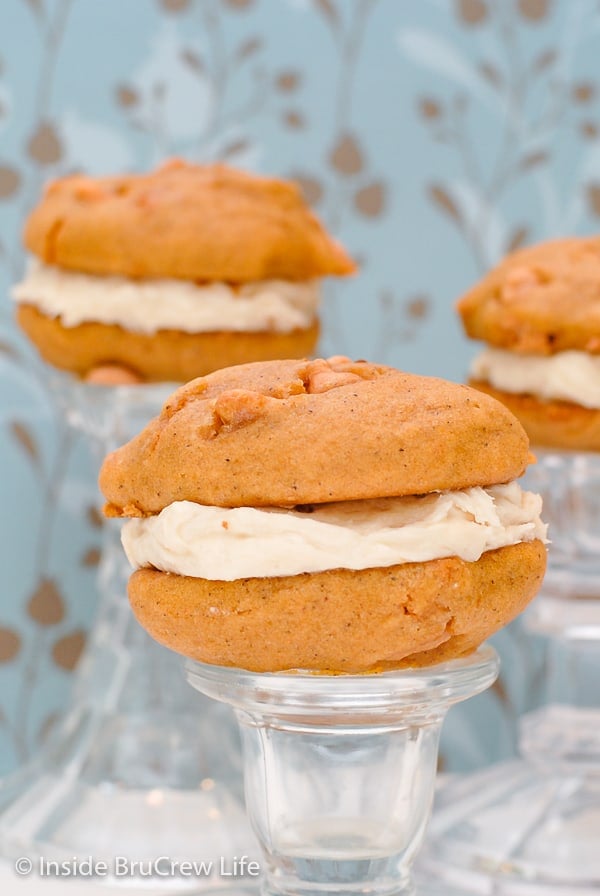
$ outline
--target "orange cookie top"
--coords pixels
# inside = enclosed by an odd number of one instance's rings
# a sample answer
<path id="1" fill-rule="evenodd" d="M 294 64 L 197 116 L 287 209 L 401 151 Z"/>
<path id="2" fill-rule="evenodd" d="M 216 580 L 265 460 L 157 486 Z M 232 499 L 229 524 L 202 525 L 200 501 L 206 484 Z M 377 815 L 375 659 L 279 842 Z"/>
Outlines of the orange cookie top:
<path id="1" fill-rule="evenodd" d="M 53 181 L 27 221 L 24 237 L 27 248 L 45 262 L 70 270 L 99 275 L 118 274 L 135 278 L 173 278 L 200 281 L 246 282 L 269 279 L 305 280 L 321 276 L 351 274 L 356 267 L 342 247 L 329 236 L 303 200 L 298 186 L 291 182 L 256 176 L 220 164 L 201 166 L 173 160 L 149 174 L 94 178 L 76 175 Z"/>
<path id="2" fill-rule="evenodd" d="M 177 390 L 157 417 L 137 437 L 107 457 L 100 472 L 100 486 L 109 503 L 106 513 L 115 516 L 140 516 L 154 514 L 177 500 L 217 506 L 287 506 L 424 493 L 503 483 L 521 476 L 529 460 L 527 435 L 515 417 L 497 401 L 469 387 L 342 357 L 327 360 L 259 362 L 225 369 L 197 379 Z"/>
<path id="3" fill-rule="evenodd" d="M 459 301 L 457 307 L 468 335 L 499 347 L 524 353 L 547 355 L 566 350 L 578 350 L 596 354 L 600 353 L 600 237 L 582 237 L 554 240 L 520 250 L 509 255 Z"/>

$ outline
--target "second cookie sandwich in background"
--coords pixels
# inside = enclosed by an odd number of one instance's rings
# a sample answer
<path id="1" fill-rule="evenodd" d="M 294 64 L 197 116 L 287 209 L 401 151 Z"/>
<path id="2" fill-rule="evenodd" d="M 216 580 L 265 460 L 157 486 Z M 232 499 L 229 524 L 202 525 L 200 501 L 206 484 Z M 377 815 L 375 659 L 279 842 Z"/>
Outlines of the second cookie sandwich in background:
<path id="1" fill-rule="evenodd" d="M 356 268 L 347 254 L 326 232 L 304 202 L 294 183 L 249 174 L 221 165 L 198 166 L 174 160 L 150 174 L 95 178 L 75 176 L 53 182 L 27 221 L 24 242 L 35 258 L 24 280 L 14 289 L 18 321 L 46 361 L 83 377 L 106 365 L 121 366 L 143 381 L 185 381 L 231 364 L 282 357 L 304 357 L 317 346 L 320 277 L 351 274 Z"/>
<path id="2" fill-rule="evenodd" d="M 486 349 L 474 359 L 470 372 L 470 384 L 503 402 L 521 421 L 534 446 L 600 451 L 600 237 L 574 237 L 542 243 L 511 254 L 490 272 L 459 301 L 458 309 L 468 336 L 488 342 Z"/>
<path id="3" fill-rule="evenodd" d="M 180 388 L 143 432 L 105 460 L 100 477 L 109 515 L 135 517 L 124 526 L 123 542 L 135 570 L 130 581 L 130 599 L 138 619 L 157 640 L 180 653 L 210 663 L 262 671 L 293 669 L 354 672 L 434 663 L 467 654 L 524 608 L 540 586 L 545 567 L 545 525 L 540 521 L 541 500 L 515 483 L 529 461 L 528 440 L 518 421 L 500 403 L 465 386 L 399 372 L 392 368 L 337 357 L 327 360 L 256 363 L 222 370 Z"/>

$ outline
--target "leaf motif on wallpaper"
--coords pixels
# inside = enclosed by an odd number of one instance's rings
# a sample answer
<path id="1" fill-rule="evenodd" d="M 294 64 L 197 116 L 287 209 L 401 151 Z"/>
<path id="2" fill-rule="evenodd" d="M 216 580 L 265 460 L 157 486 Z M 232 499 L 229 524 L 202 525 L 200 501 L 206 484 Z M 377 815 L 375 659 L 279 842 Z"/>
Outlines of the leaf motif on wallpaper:
<path id="1" fill-rule="evenodd" d="M 297 183 L 301 190 L 305 199 L 309 205 L 317 205 L 323 197 L 324 190 L 321 182 L 311 175 L 300 173 L 290 173 L 289 178 Z"/>
<path id="2" fill-rule="evenodd" d="M 465 24 L 471 26 L 476 26 L 485 22 L 488 17 L 489 12 L 487 4 L 482 0 L 455 0 L 455 9 L 457 17 Z"/>
<path id="3" fill-rule="evenodd" d="M 429 316 L 432 303 L 430 298 L 425 293 L 418 293 L 406 298 L 396 294 L 388 289 L 382 289 L 376 297 L 381 315 L 377 345 L 377 356 L 384 360 L 389 357 L 391 353 L 395 352 L 400 344 L 405 344 L 414 340 L 420 327 Z"/>
<path id="4" fill-rule="evenodd" d="M 524 156 L 520 161 L 519 166 L 521 170 L 525 171 L 530 170 L 543 164 L 549 161 L 549 157 L 547 152 L 543 150 L 539 150 Z"/>
<path id="5" fill-rule="evenodd" d="M 425 294 L 417 294 L 407 301 L 405 306 L 407 315 L 410 318 L 414 320 L 423 320 L 430 314 L 430 300 Z"/>
<path id="6" fill-rule="evenodd" d="M 542 21 L 548 14 L 550 6 L 549 0 L 518 0 L 518 8 L 521 15 L 525 20 L 536 23 Z"/>
<path id="7" fill-rule="evenodd" d="M 13 345 L 9 343 L 4 341 L 0 341 L 0 354 L 4 355 L 12 359 L 16 360 L 20 357 L 16 349 Z M 3 247 L 0 247 L 0 257 L 4 252 Z"/>
<path id="8" fill-rule="evenodd" d="M 40 626 L 47 627 L 58 625 L 65 617 L 65 602 L 54 580 L 47 578 L 42 578 L 38 586 L 31 596 L 27 604 L 27 615 Z"/>
<path id="9" fill-rule="evenodd" d="M 600 216 L 600 184 L 594 184 L 592 183 L 587 185 L 586 192 L 588 202 L 590 209 L 596 216 Z"/>
<path id="10" fill-rule="evenodd" d="M 329 23 L 335 30 L 338 27 L 340 20 L 338 9 L 332 0 L 313 0 L 313 5 L 317 10 Z"/>
<path id="11" fill-rule="evenodd" d="M 224 147 L 219 154 L 221 159 L 229 159 L 238 155 L 248 150 L 251 146 L 250 142 L 245 138 L 241 138 L 231 142 Z"/>
<path id="12" fill-rule="evenodd" d="M 22 450 L 37 468 L 40 463 L 39 450 L 35 438 L 27 427 L 18 421 L 13 421 L 10 425 L 10 430 L 13 437 Z"/>
<path id="13" fill-rule="evenodd" d="M 181 58 L 192 71 L 199 75 L 204 75 L 206 71 L 206 66 L 200 55 L 194 50 L 187 48 L 181 51 Z"/>
<path id="14" fill-rule="evenodd" d="M 45 717 L 40 726 L 38 731 L 37 740 L 38 744 L 43 744 L 50 736 L 60 718 L 60 713 L 56 712 L 51 712 Z"/>
<path id="15" fill-rule="evenodd" d="M 179 13 L 184 11 L 191 5 L 191 0 L 160 0 L 160 4 L 165 11 L 172 13 Z"/>
<path id="16" fill-rule="evenodd" d="M 0 627 L 0 663 L 9 663 L 18 656 L 22 645 L 22 639 L 18 632 L 6 627 Z"/>
<path id="17" fill-rule="evenodd" d="M 17 193 L 21 185 L 21 176 L 19 171 L 15 167 L 4 165 L 0 165 L 0 200 L 9 199 Z"/>
<path id="18" fill-rule="evenodd" d="M 504 79 L 498 68 L 491 63 L 483 61 L 478 64 L 478 69 L 481 74 L 486 80 L 490 84 L 494 87 L 498 88 L 502 87 L 504 83 Z"/>
<path id="19" fill-rule="evenodd" d="M 364 164 L 363 157 L 358 140 L 353 134 L 347 133 L 341 135 L 334 147 L 329 157 L 329 161 L 332 168 L 340 174 L 347 176 L 351 176 L 357 174 L 362 171 Z"/>
<path id="20" fill-rule="evenodd" d="M 418 100 L 418 109 L 421 117 L 427 120 L 436 120 L 443 116 L 443 109 L 440 103 L 436 99 L 429 97 L 423 97 Z"/>
<path id="21" fill-rule="evenodd" d="M 584 121 L 586 122 L 582 122 L 580 128 L 582 136 L 587 139 L 595 139 L 599 134 L 599 130 L 597 125 L 593 122 L 589 121 Z"/>
<path id="22" fill-rule="evenodd" d="M 140 98 L 138 92 L 131 86 L 123 84 L 124 85 L 118 85 L 116 89 L 116 98 L 119 105 L 124 108 L 131 108 L 136 107 L 139 103 Z"/>
<path id="23" fill-rule="evenodd" d="M 93 547 L 85 551 L 81 558 L 81 565 L 85 567 L 95 567 L 99 565 L 101 557 L 101 550 L 97 547 Z"/>
<path id="24" fill-rule="evenodd" d="M 459 208 L 453 199 L 445 188 L 438 184 L 431 184 L 428 188 L 428 194 L 432 202 L 444 213 L 457 222 L 462 223 L 462 216 Z"/>
<path id="25" fill-rule="evenodd" d="M 580 83 L 573 86 L 572 93 L 573 100 L 578 103 L 583 104 L 591 102 L 595 96 L 595 86 L 590 83 Z"/>
<path id="26" fill-rule="evenodd" d="M 235 57 L 239 62 L 247 59 L 254 55 L 261 50 L 263 46 L 263 40 L 259 37 L 253 37 L 243 42 L 238 48 L 235 53 Z"/>
<path id="27" fill-rule="evenodd" d="M 63 153 L 62 143 L 53 123 L 48 121 L 42 121 L 27 143 L 27 152 L 31 159 L 42 165 L 52 165 L 58 163 L 62 157 Z"/>
<path id="28" fill-rule="evenodd" d="M 44 7 L 43 0 L 24 0 L 25 5 L 38 17 L 42 19 L 44 15 Z"/>
<path id="29" fill-rule="evenodd" d="M 289 93 L 296 91 L 300 85 L 301 81 L 301 76 L 299 72 L 291 70 L 280 72 L 275 79 L 275 86 L 280 92 Z"/>
<path id="30" fill-rule="evenodd" d="M 86 641 L 86 635 L 83 630 L 77 629 L 59 638 L 54 644 L 52 648 L 51 653 L 54 663 L 60 668 L 66 671 L 72 671 L 76 666 L 85 647 Z"/>
<path id="31" fill-rule="evenodd" d="M 552 67 L 558 59 L 558 52 L 554 49 L 549 48 L 545 50 L 538 56 L 533 65 L 533 70 L 540 73 Z"/>
<path id="32" fill-rule="evenodd" d="M 104 525 L 105 519 L 102 514 L 100 510 L 94 505 L 90 505 L 87 509 L 86 513 L 87 521 L 93 528 L 97 529 L 101 529 Z"/>
<path id="33" fill-rule="evenodd" d="M 522 247 L 527 243 L 529 236 L 529 230 L 527 226 L 520 226 L 515 229 L 510 236 L 507 242 L 505 250 L 507 254 L 514 251 Z"/>
<path id="34" fill-rule="evenodd" d="M 223 4 L 230 9 L 237 11 L 243 11 L 249 8 L 253 4 L 254 0 L 222 0 Z"/>
<path id="35" fill-rule="evenodd" d="M 306 128 L 306 122 L 302 113 L 296 110 L 288 110 L 283 113 L 283 121 L 286 127 L 292 130 L 300 130 Z"/>
<path id="36" fill-rule="evenodd" d="M 384 183 L 380 181 L 377 181 L 367 185 L 356 192 L 354 199 L 354 204 L 357 210 L 364 216 L 370 218 L 375 218 L 380 216 L 384 211 L 386 196 L 386 189 Z"/>

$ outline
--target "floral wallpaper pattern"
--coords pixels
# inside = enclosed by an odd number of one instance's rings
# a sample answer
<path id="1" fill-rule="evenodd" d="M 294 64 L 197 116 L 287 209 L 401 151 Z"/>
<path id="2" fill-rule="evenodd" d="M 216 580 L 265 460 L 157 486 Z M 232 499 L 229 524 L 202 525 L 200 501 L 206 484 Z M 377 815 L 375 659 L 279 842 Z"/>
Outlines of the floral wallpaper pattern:
<path id="1" fill-rule="evenodd" d="M 225 159 L 243 167 L 295 177 L 320 215 L 362 264 L 353 282 L 327 287 L 322 349 L 386 361 L 419 372 L 462 379 L 473 349 L 460 335 L 452 300 L 505 251 L 550 235 L 595 230 L 600 216 L 600 4 L 593 0 L 243 0 L 6 0 L 0 15 L 0 275 L 4 298 L 0 303 L 0 430 L 3 597 L 0 603 L 0 772 L 6 772 L 30 756 L 67 702 L 71 675 L 83 648 L 95 605 L 95 578 L 102 529 L 94 465 L 77 436 L 63 422 L 39 362 L 14 327 L 8 290 L 23 268 L 20 234 L 23 219 L 48 178 L 76 170 L 99 172 L 148 168 L 165 156 L 179 154 L 195 160 Z M 505 660 L 503 676 L 493 691 L 452 712 L 445 731 L 444 760 L 448 767 L 468 768 L 512 751 L 518 713 L 538 696 L 544 672 L 519 625 L 497 639 Z"/>

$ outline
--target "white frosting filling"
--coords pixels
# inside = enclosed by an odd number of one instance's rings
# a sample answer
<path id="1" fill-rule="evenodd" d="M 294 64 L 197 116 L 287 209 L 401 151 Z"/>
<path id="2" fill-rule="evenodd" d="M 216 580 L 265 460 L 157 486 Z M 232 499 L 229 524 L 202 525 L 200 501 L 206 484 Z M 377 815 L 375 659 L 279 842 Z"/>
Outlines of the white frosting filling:
<path id="1" fill-rule="evenodd" d="M 462 491 L 316 505 L 311 513 L 273 508 L 263 509 L 247 507 L 226 509 L 184 501 L 171 504 L 154 517 L 129 520 L 122 529 L 122 541 L 129 560 L 134 567 L 152 567 L 163 571 L 205 579 L 230 581 L 250 577 L 275 577 L 340 568 L 357 570 L 455 556 L 474 562 L 486 551 L 535 539 L 545 540 L 547 526 L 540 519 L 542 501 L 539 495 L 523 491 L 516 482 L 484 489 L 476 486 Z"/>
<path id="2" fill-rule="evenodd" d="M 600 356 L 578 351 L 563 351 L 550 356 L 523 355 L 495 348 L 488 348 L 475 358 L 470 369 L 471 377 L 482 380 L 500 390 L 515 394 L 526 393 L 543 400 L 564 400 L 589 408 L 600 409 Z"/>
<path id="3" fill-rule="evenodd" d="M 120 276 L 98 276 L 77 273 L 46 265 L 36 260 L 30 266 L 24 280 L 13 288 L 12 295 L 16 302 L 33 305 L 47 316 L 59 319 L 64 327 L 73 327 L 86 322 L 120 325 L 130 331 L 149 334 L 165 329 L 174 329 L 192 333 L 221 331 L 256 332 L 289 332 L 297 328 L 305 329 L 313 325 L 320 298 L 319 281 L 300 282 L 276 280 L 243 284 L 238 287 L 219 282 L 199 284 L 189 281 L 166 279 L 135 280 Z"/>

